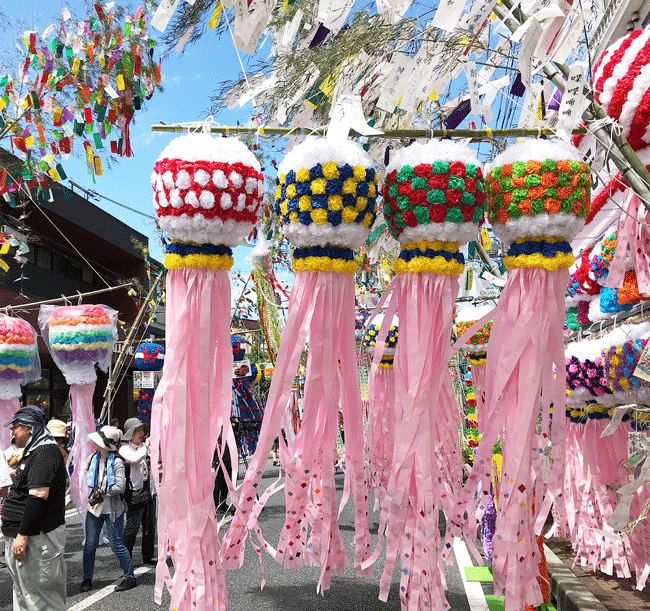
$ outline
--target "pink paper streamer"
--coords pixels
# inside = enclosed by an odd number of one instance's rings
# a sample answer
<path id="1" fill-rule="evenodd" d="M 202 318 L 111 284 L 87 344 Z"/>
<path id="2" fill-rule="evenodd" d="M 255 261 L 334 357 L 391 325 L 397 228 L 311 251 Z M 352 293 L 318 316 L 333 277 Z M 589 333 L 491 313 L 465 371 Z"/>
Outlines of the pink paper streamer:
<path id="1" fill-rule="evenodd" d="M 605 283 L 606 287 L 619 288 L 623 285 L 629 246 L 629 253 L 636 273 L 639 293 L 646 297 L 650 297 L 650 214 L 634 191 L 628 187 L 623 204 L 623 209 L 618 221 L 616 250 L 609 268 L 609 273 Z"/>
<path id="2" fill-rule="evenodd" d="M 0 450 L 8 449 L 11 444 L 11 432 L 10 427 L 6 427 L 2 426 L 11 419 L 15 413 L 20 407 L 20 397 L 16 397 L 9 399 L 0 399 L 0 443 L 2 443 Z"/>
<path id="3" fill-rule="evenodd" d="M 334 476 L 339 403 L 343 415 L 346 439 L 345 456 L 345 486 L 341 509 L 348 495 L 352 494 L 355 507 L 355 551 L 354 566 L 358 573 L 364 573 L 361 567 L 369 555 L 369 539 L 361 399 L 359 395 L 354 338 L 354 282 L 352 276 L 331 272 L 299 271 L 296 275 L 290 301 L 287 322 L 283 333 L 256 451 L 252 458 L 241 489 L 237 511 L 223 543 L 224 565 L 234 569 L 243 563 L 244 547 L 249 529 L 257 532 L 262 546 L 287 568 L 296 568 L 304 564 L 320 566 L 321 571 L 317 591 L 321 592 L 329 588 L 332 572 L 340 573 L 348 562 L 339 532 L 337 503 Z M 272 550 L 260 534 L 257 518 L 263 499 L 256 501 L 255 497 L 274 438 L 279 434 L 308 329 L 310 333 L 310 347 L 306 372 L 303 421 L 295 440 L 286 446 L 280 437 L 280 456 L 285 473 L 285 498 L 287 514 L 277 550 Z"/>
<path id="4" fill-rule="evenodd" d="M 444 560 L 438 525 L 438 509 L 453 510 L 455 498 L 461 488 L 462 460 L 458 435 L 460 412 L 454 396 L 447 360 L 454 299 L 458 292 L 457 277 L 427 273 L 407 273 L 397 277 L 395 285 L 400 333 L 394 361 L 395 379 L 395 412 L 399 421 L 395 429 L 394 448 L 390 466 L 390 475 L 381 512 L 379 534 L 386 534 L 386 558 L 384 571 L 380 581 L 380 600 L 387 601 L 397 556 L 401 555 L 402 573 L 400 595 L 402 609 L 411 611 L 423 609 L 446 610 Z"/>
<path id="5" fill-rule="evenodd" d="M 232 374 L 232 351 L 230 341 L 230 283 L 227 271 L 185 268 L 167 270 L 167 309 L 168 331 L 163 375 L 155 394 L 152 409 L 152 466 L 162 461 L 162 479 L 158 487 L 159 506 L 158 517 L 158 560 L 154 593 L 154 600 L 160 605 L 164 584 L 171 593 L 171 608 L 180 611 L 227 610 L 227 600 L 224 571 L 222 567 L 213 496 L 214 479 L 211 472 L 211 462 L 218 437 L 225 424 L 226 435 L 232 437 L 230 425 Z M 174 577 L 170 576 L 166 563 L 168 548 L 174 565 Z"/>
<path id="6" fill-rule="evenodd" d="M 505 595 L 505 611 L 524 611 L 526 604 L 540 605 L 543 601 L 537 578 L 539 574 L 539 551 L 535 537 L 540 532 L 553 500 L 561 493 L 564 464 L 565 419 L 562 412 L 564 407 L 564 375 L 553 376 L 553 365 L 564 367 L 562 328 L 565 315 L 564 294 L 569 278 L 568 270 L 549 271 L 539 268 L 524 268 L 511 270 L 494 317 L 486 368 L 485 404 L 496 406 L 494 416 L 488 424 L 480 444 L 472 471 L 454 512 L 449 514 L 448 531 L 449 536 L 462 532 L 468 546 L 480 562 L 475 546 L 477 525 L 485 508 L 485 499 L 489 491 L 492 449 L 497 436 L 502 435 L 503 464 L 493 549 L 494 589 L 496 598 Z M 553 443 L 554 468 L 547 488 L 540 476 L 541 464 L 540 456 L 547 443 L 550 431 Z M 541 405 L 542 412 L 542 434 L 539 439 L 535 432 Z M 551 403 L 559 413 L 550 426 L 549 417 Z M 532 509 L 533 490 L 536 496 L 535 515 Z M 465 511 L 470 515 L 469 522 L 462 517 Z"/>
<path id="7" fill-rule="evenodd" d="M 386 493 L 390 471 L 390 463 L 394 446 L 394 435 L 399 423 L 394 414 L 395 384 L 394 368 L 377 367 L 373 362 L 369 375 L 369 396 L 367 446 L 369 481 L 375 500 L 375 511 L 385 506 L 383 502 Z"/>
<path id="8" fill-rule="evenodd" d="M 86 510 L 89 489 L 85 481 L 87 463 L 93 451 L 93 445 L 87 436 L 96 430 L 94 418 L 93 397 L 96 382 L 87 384 L 71 384 L 70 389 L 70 404 L 72 415 L 73 430 L 74 440 L 67 459 L 67 468 L 74 467 L 70 478 L 69 491 L 72 500 L 79 513 Z"/>
<path id="9" fill-rule="evenodd" d="M 606 524 L 616 509 L 616 495 L 614 491 L 619 486 L 625 474 L 620 464 L 627 459 L 627 436 L 628 426 L 620 425 L 614 433 L 601 438 L 601 434 L 608 424 L 609 420 L 591 420 L 580 426 L 577 434 L 582 436 L 582 462 L 571 471 L 576 483 L 570 488 L 577 498 L 572 508 L 574 513 L 570 520 L 572 545 L 576 553 L 575 561 L 593 571 L 600 570 L 612 576 L 615 571 L 619 577 L 630 577 L 631 573 L 623 543 L 615 537 L 609 537 L 597 531 L 614 534 L 614 530 Z"/>
<path id="10" fill-rule="evenodd" d="M 633 531 L 628 535 L 624 536 L 628 550 L 628 557 L 636 575 L 636 589 L 643 590 L 646 584 L 647 579 L 650 574 L 650 519 L 647 518 L 639 521 Z M 630 509 L 630 515 L 631 519 L 635 519 L 639 517 L 641 511 L 650 497 L 650 484 L 645 484 L 636 493 Z"/>

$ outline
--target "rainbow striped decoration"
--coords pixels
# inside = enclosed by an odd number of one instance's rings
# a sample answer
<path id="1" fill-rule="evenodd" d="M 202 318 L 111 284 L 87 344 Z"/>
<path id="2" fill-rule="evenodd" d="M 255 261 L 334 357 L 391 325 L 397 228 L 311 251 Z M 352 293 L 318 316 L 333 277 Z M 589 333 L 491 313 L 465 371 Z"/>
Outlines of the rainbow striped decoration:
<path id="1" fill-rule="evenodd" d="M 53 307 L 41 306 L 39 317 L 39 323 L 53 359 L 64 374 L 69 384 L 87 384 L 96 380 L 94 366 L 96 362 L 103 370 L 107 370 L 112 353 L 113 346 L 117 338 L 116 321 L 117 313 L 103 305 L 85 304 L 87 305 Z"/>
<path id="2" fill-rule="evenodd" d="M 22 393 L 20 386 L 35 381 L 40 377 L 40 361 L 38 355 L 36 334 L 31 325 L 21 319 L 0 314 L 0 400 L 11 399 L 17 399 Z"/>
<path id="3" fill-rule="evenodd" d="M 0 381 L 9 380 L 19 380 L 24 378 L 26 373 L 33 368 L 37 351 L 36 340 L 31 326 L 21 319 L 0 315 Z"/>

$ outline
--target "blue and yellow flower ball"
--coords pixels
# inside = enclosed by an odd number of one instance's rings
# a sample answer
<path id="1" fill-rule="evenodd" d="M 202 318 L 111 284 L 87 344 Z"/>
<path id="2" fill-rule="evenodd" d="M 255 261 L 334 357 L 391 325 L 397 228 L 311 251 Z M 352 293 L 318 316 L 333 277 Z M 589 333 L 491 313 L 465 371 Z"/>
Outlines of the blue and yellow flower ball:
<path id="1" fill-rule="evenodd" d="M 384 343 L 384 347 L 381 360 L 378 366 L 389 368 L 393 366 L 394 355 L 398 338 L 398 319 L 396 315 L 392 321 Z M 361 341 L 363 348 L 372 356 L 374 352 L 376 344 L 376 340 L 380 332 L 383 321 L 383 315 L 378 315 L 369 326 Z"/>
<path id="2" fill-rule="evenodd" d="M 294 247 L 294 270 L 334 271 L 344 273 L 356 272 L 353 249 L 361 247 L 367 238 L 376 217 L 377 174 L 372 160 L 360 146 L 352 141 L 320 138 L 309 138 L 292 150 L 279 166 L 275 198 L 275 209 L 283 226 L 283 232 Z"/>

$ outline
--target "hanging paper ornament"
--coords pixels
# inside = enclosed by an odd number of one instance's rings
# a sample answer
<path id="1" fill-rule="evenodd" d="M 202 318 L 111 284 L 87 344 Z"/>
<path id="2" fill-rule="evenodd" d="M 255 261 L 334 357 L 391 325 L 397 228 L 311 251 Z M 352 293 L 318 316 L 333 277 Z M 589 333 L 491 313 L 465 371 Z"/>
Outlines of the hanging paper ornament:
<path id="1" fill-rule="evenodd" d="M 393 317 L 384 342 L 383 351 L 380 347 L 378 357 L 380 362 L 375 362 L 376 341 L 383 321 L 383 315 L 377 315 L 361 339 L 362 346 L 373 358 L 368 380 L 369 384 L 368 427 L 366 438 L 366 445 L 370 486 L 375 498 L 375 511 L 381 507 L 387 488 L 394 443 L 395 430 L 399 425 L 399 419 L 394 412 L 395 385 L 393 365 L 395 350 L 398 338 L 398 317 Z"/>
<path id="2" fill-rule="evenodd" d="M 70 387 L 70 405 L 74 430 L 74 442 L 68 457 L 67 467 L 75 466 L 70 478 L 70 497 L 79 511 L 85 511 L 89 489 L 85 482 L 85 469 L 92 450 L 92 443 L 87 436 L 95 431 L 93 401 L 96 379 L 95 364 L 104 372 L 108 371 L 114 345 L 117 338 L 117 311 L 103 305 L 85 304 L 76 306 L 41 305 L 38 320 L 42 336 L 56 365 L 61 371 Z"/>
<path id="3" fill-rule="evenodd" d="M 224 542 L 226 567 L 241 566 L 248 529 L 254 529 L 263 541 L 257 518 L 268 492 L 258 502 L 254 500 L 274 438 L 279 435 L 308 331 L 309 351 L 304 384 L 304 409 L 300 426 L 294 440 L 280 438 L 280 457 L 285 474 L 286 517 L 277 549 L 264 545 L 286 568 L 313 565 L 321 567 L 317 591 L 329 589 L 332 573 L 341 574 L 348 562 L 338 526 L 338 504 L 334 477 L 340 403 L 345 429 L 345 489 L 351 491 L 355 508 L 354 566 L 359 573 L 369 554 L 368 508 L 363 439 L 362 409 L 357 376 L 354 330 L 354 273 L 357 268 L 353 249 L 362 246 L 375 219 L 377 176 L 371 160 L 359 145 L 345 140 L 327 139 L 308 139 L 290 152 L 279 166 L 275 207 L 283 226 L 283 232 L 294 247 L 293 264 L 295 275 L 286 326 L 283 332 L 257 448 L 243 482 L 236 514 Z"/>
<path id="4" fill-rule="evenodd" d="M 139 345 L 135 354 L 135 364 L 139 371 L 158 371 L 163 368 L 165 355 L 165 350 L 163 346 L 154 342 L 144 342 Z"/>
<path id="5" fill-rule="evenodd" d="M 650 59 L 650 30 L 637 29 L 617 40 L 604 51 L 593 69 L 593 79 L 594 97 L 611 118 L 616 120 L 622 129 L 622 135 L 636 152 L 650 146 L 650 83 L 647 76 Z"/>
<path id="6" fill-rule="evenodd" d="M 151 410 L 153 401 L 154 389 L 150 388 L 141 388 L 138 393 L 137 406 L 137 418 L 145 424 L 149 424 L 151 420 Z"/>
<path id="7" fill-rule="evenodd" d="M 496 532 L 493 542 L 494 596 L 505 595 L 505 611 L 523 611 L 526 604 L 538 605 L 543 602 L 537 579 L 539 575 L 539 551 L 535 536 L 541 529 L 553 498 L 561 493 L 561 474 L 564 457 L 564 418 L 550 418 L 551 405 L 564 405 L 565 396 L 563 376 L 554 376 L 554 367 L 565 363 L 562 331 L 565 314 L 564 293 L 573 259 L 570 241 L 582 227 L 589 210 L 590 175 L 588 167 L 578 159 L 574 149 L 547 141 L 528 141 L 506 151 L 494 159 L 491 170 L 487 174 L 488 216 L 496 236 L 510 246 L 503 263 L 510 272 L 495 313 L 487 361 L 486 404 L 496 404 L 495 416 L 486 427 L 472 472 L 460 500 L 459 512 L 464 512 L 481 482 L 483 492 L 478 500 L 479 514 L 483 511 L 490 480 L 489 462 L 493 443 L 502 433 L 503 471 L 499 493 Z M 547 490 L 539 474 L 541 469 L 540 454 L 546 445 L 549 435 L 553 443 L 554 467 Z M 541 407 L 543 434 L 538 437 L 535 431 Z M 465 534 L 469 545 L 473 545 L 471 530 Z M 534 514 L 532 508 L 533 491 L 537 500 Z"/>
<path id="8" fill-rule="evenodd" d="M 156 162 L 152 176 L 155 208 L 159 224 L 169 238 L 164 261 L 167 272 L 166 316 L 167 320 L 166 365 L 155 395 L 152 410 L 152 463 L 157 465 L 158 451 L 165 467 L 159 489 L 158 542 L 158 563 L 156 573 L 155 600 L 160 604 L 164 584 L 171 593 L 171 608 L 186 611 L 225 610 L 227 605 L 224 572 L 222 567 L 212 491 L 211 463 L 219 433 L 224 432 L 220 453 L 228 445 L 232 461 L 236 464 L 235 444 L 230 421 L 232 386 L 232 350 L 230 344 L 230 284 L 228 272 L 233 263 L 231 248 L 248 235 L 257 219 L 264 190 L 259 164 L 252 153 L 237 139 L 213 138 L 207 133 L 194 133 L 174 139 L 163 151 Z M 165 562 L 169 548 L 175 571 L 172 578 Z M 178 460 L 179 448 L 184 448 L 184 460 Z"/>
<path id="9" fill-rule="evenodd" d="M 478 425 L 478 429 L 481 433 L 484 428 L 484 423 L 490 420 L 492 405 L 486 412 L 484 402 L 485 380 L 485 368 L 487 356 L 487 346 L 494 320 L 489 320 L 476 333 L 466 340 L 462 348 L 471 366 L 471 374 L 474 390 L 476 406 L 476 418 Z M 481 319 L 493 310 L 493 306 L 488 305 L 484 306 L 468 307 L 461 310 L 455 320 L 454 326 L 457 338 L 461 338 L 464 334 L 476 321 Z"/>
<path id="10" fill-rule="evenodd" d="M 28 323 L 19 318 L 11 317 L 0 313 L 0 422 L 7 422 L 20 407 L 20 398 L 22 394 L 21 386 L 36 381 L 41 375 L 40 361 L 38 353 L 36 332 Z M 9 447 L 11 443 L 11 432 L 9 428 L 3 428 L 0 440 L 3 449 Z"/>
<path id="11" fill-rule="evenodd" d="M 634 374 L 642 353 L 646 346 L 650 337 L 650 322 L 644 322 L 636 325 L 624 324 L 605 335 L 600 341 L 604 377 L 612 393 L 613 399 L 617 404 L 624 405 L 634 404 L 643 405 L 650 403 L 650 387 Z M 631 421 L 632 429 L 645 430 L 650 424 L 650 412 L 633 410 Z"/>
<path id="12" fill-rule="evenodd" d="M 464 258 L 458 246 L 476 238 L 484 212 L 484 179 L 475 153 L 466 147 L 450 142 L 433 141 L 425 145 L 416 144 L 392 153 L 384 188 L 384 217 L 393 236 L 400 242 L 401 252 L 394 261 L 397 308 L 400 324 L 400 340 L 395 357 L 395 411 L 401 418 L 396 431 L 388 489 L 381 517 L 380 534 L 386 532 L 386 563 L 380 583 L 380 599 L 386 601 L 397 555 L 401 555 L 402 571 L 400 594 L 403 610 L 446 609 L 444 561 L 450 550 L 441 546 L 438 519 L 440 507 L 449 516 L 461 486 L 463 461 L 458 433 L 460 418 L 448 365 L 449 344 L 454 302 L 458 293 L 458 277 L 464 269 Z"/>
<path id="13" fill-rule="evenodd" d="M 252 455 L 256 448 L 260 429 L 264 413 L 264 409 L 252 386 L 261 379 L 261 369 L 254 363 L 245 364 L 243 368 L 249 375 L 238 376 L 237 365 L 245 359 L 244 338 L 238 335 L 232 335 L 231 342 L 235 370 L 232 387 L 232 408 L 231 415 L 235 429 L 239 451 L 243 456 Z"/>

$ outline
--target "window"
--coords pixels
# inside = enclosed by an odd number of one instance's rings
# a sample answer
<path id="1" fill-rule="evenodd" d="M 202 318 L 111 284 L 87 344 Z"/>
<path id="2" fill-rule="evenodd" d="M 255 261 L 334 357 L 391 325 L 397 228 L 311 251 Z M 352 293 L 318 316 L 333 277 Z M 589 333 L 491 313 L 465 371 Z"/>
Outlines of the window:
<path id="1" fill-rule="evenodd" d="M 47 249 L 41 246 L 39 246 L 36 251 L 36 265 L 43 269 L 51 269 L 52 261 L 52 253 Z"/>

